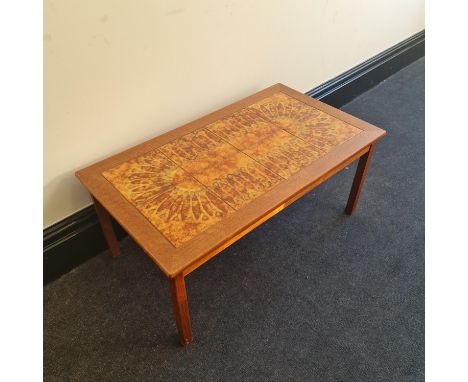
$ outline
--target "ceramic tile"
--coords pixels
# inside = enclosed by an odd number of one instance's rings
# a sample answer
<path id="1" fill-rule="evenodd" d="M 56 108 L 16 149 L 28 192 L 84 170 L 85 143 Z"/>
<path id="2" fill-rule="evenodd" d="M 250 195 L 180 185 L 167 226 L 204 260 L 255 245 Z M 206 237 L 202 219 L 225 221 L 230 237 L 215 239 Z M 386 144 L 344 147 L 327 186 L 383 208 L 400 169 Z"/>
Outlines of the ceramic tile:
<path id="1" fill-rule="evenodd" d="M 361 132 L 361 130 L 317 109 L 295 99 L 283 93 L 279 92 L 250 106 L 250 108 L 256 110 L 263 118 L 271 121 L 290 133 L 302 139 L 326 152 Z"/>

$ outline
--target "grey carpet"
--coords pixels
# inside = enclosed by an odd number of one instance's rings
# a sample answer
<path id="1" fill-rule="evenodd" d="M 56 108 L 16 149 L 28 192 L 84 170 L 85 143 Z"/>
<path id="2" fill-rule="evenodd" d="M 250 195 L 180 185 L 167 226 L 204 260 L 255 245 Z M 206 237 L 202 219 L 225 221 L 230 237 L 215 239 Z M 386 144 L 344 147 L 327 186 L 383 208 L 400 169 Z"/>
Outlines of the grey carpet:
<path id="1" fill-rule="evenodd" d="M 44 376 L 47 381 L 169 381 L 183 380 L 208 381 L 424 381 L 424 59 L 420 59 L 345 106 L 344 110 L 387 130 L 388 135 L 378 144 L 356 214 L 350 218 L 342 214 L 356 165 L 343 171 L 240 240 L 187 278 L 187 284 L 194 336 L 194 343 L 187 348 L 179 347 L 170 304 L 168 286 L 162 274 L 129 238 L 122 240 L 122 257 L 113 260 L 106 251 L 44 288 Z"/>

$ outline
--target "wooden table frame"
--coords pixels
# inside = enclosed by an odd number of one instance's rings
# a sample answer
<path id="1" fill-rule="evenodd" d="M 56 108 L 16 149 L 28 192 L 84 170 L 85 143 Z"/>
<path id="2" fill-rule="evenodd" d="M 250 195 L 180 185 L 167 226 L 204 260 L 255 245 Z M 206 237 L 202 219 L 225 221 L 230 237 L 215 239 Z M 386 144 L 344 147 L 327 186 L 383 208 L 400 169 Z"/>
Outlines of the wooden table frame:
<path id="1" fill-rule="evenodd" d="M 355 211 L 375 147 L 375 142 L 385 135 L 384 131 L 370 124 L 300 93 L 281 84 L 273 86 L 188 124 L 79 171 L 76 175 L 92 194 L 97 216 L 112 256 L 119 256 L 119 245 L 111 223 L 112 215 L 167 276 L 171 293 L 174 313 L 181 343 L 186 346 L 192 342 L 192 334 L 185 280 L 187 275 L 252 230 L 279 212 L 287 206 L 359 158 L 358 165 L 346 207 L 344 212 L 350 215 Z M 102 171 L 158 147 L 167 142 L 211 123 L 278 91 L 280 91 L 362 130 L 358 135 L 336 147 L 328 154 L 309 165 L 275 188 L 275 193 L 266 193 L 243 208 L 225 223 L 222 236 L 216 229 L 211 229 L 178 248 L 169 245 L 166 239 L 134 208 L 121 196 L 111 186 L 101 175 Z"/>

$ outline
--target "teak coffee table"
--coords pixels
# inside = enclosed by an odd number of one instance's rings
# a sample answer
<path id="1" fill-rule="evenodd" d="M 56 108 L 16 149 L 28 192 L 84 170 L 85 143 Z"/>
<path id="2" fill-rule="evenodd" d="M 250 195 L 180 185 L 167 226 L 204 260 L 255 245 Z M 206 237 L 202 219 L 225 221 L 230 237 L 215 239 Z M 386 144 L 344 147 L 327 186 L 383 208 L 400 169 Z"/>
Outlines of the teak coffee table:
<path id="1" fill-rule="evenodd" d="M 110 216 L 114 217 L 168 278 L 177 326 L 182 344 L 187 345 L 192 341 L 192 335 L 185 281 L 186 276 L 211 258 L 355 160 L 360 157 L 345 212 L 349 214 L 354 212 L 376 142 L 385 135 L 385 131 L 283 85 L 277 84 L 217 111 L 79 171 L 75 174 L 92 195 L 100 224 L 112 255 L 119 256 L 119 245 L 113 230 Z"/>

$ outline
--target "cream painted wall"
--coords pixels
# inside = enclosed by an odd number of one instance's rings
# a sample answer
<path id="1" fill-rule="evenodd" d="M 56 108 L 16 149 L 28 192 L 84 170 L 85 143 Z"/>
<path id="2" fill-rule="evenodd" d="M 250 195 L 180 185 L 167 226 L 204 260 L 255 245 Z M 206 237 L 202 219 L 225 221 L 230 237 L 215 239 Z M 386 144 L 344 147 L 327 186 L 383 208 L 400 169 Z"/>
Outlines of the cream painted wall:
<path id="1" fill-rule="evenodd" d="M 91 204 L 86 191 L 74 177 L 74 171 L 91 163 L 167 131 L 279 81 L 304 92 L 331 78 L 417 32 L 424 29 L 424 0 L 308 0 L 259 0 L 251 1 L 231 0 L 66 0 L 44 0 L 44 228 Z"/>

